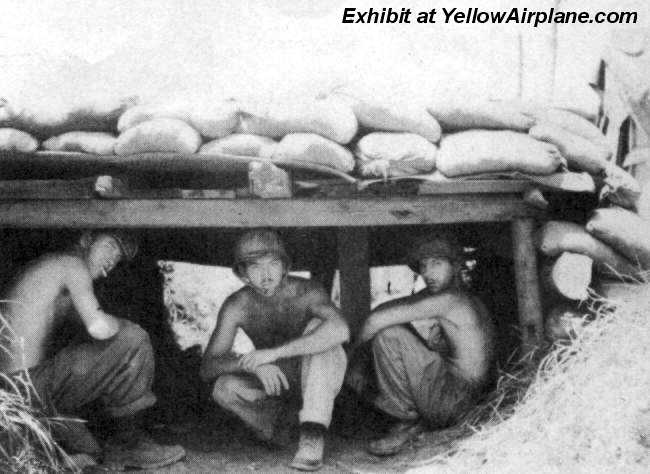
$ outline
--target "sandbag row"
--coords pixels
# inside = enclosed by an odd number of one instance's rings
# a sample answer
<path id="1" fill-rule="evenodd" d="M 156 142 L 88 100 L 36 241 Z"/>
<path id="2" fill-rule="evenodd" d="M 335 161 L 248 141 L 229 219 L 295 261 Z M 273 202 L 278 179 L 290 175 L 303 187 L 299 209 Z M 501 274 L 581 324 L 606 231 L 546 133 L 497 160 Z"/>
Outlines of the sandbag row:
<path id="1" fill-rule="evenodd" d="M 141 104 L 122 100 L 106 105 L 79 106 L 48 118 L 46 114 L 0 104 L 0 124 L 15 128 L 11 133 L 0 134 L 0 150 L 33 152 L 35 139 L 48 138 L 40 144 L 44 150 L 123 155 L 148 152 L 217 153 L 307 161 L 348 173 L 355 172 L 362 178 L 405 176 L 438 171 L 450 178 L 469 175 L 519 172 L 544 176 L 565 169 L 588 172 L 602 178 L 604 200 L 633 209 L 639 194 L 638 183 L 624 171 L 609 162 L 611 154 L 599 129 L 583 117 L 568 111 L 507 101 L 466 101 L 423 104 L 418 101 L 379 98 L 371 94 L 340 90 L 318 98 L 266 103 L 241 101 L 171 100 L 167 103 Z M 19 130 L 35 133 L 32 139 L 19 134 Z M 57 135 L 43 135 L 52 131 L 64 131 Z"/>

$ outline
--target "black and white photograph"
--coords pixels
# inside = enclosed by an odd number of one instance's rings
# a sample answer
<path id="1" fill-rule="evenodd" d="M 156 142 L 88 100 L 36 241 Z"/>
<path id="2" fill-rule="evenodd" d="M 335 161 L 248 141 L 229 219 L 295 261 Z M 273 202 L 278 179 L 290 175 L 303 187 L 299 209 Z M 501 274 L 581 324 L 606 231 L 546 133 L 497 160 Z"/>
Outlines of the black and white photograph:
<path id="1" fill-rule="evenodd" d="M 644 0 L 346 0 L 0 0 L 0 472 L 15 473 L 459 473 L 646 473 L 650 471 L 650 4 Z"/>

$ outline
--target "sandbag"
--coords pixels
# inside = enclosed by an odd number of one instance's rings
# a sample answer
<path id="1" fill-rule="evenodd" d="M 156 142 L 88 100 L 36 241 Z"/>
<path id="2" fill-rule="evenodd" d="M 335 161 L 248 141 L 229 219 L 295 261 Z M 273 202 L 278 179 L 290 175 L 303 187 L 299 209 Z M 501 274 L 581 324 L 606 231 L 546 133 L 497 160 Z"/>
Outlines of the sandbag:
<path id="1" fill-rule="evenodd" d="M 606 243 L 626 257 L 642 270 L 650 270 L 650 222 L 643 220 L 636 214 L 628 210 L 618 207 L 596 209 L 586 226 L 586 230 L 595 237 Z"/>
<path id="2" fill-rule="evenodd" d="M 277 143 L 271 138 L 264 136 L 249 134 L 233 134 L 224 138 L 215 140 L 205 144 L 200 148 L 199 153 L 202 154 L 221 153 L 242 156 L 259 156 L 263 147 Z"/>
<path id="3" fill-rule="evenodd" d="M 411 175 L 430 172 L 434 170 L 437 151 L 437 147 L 420 135 L 409 133 L 398 133 L 374 132 L 363 137 L 357 142 L 355 153 L 358 159 L 358 167 L 361 175 L 365 177 L 390 177 Z"/>
<path id="4" fill-rule="evenodd" d="M 543 253 L 548 256 L 554 257 L 566 252 L 578 253 L 592 258 L 599 272 L 614 276 L 633 277 L 637 274 L 637 268 L 622 255 L 605 243 L 597 239 L 586 231 L 584 227 L 574 223 L 561 221 L 548 221 L 541 227 L 536 236 L 537 248 Z"/>
<path id="5" fill-rule="evenodd" d="M 502 129 L 520 131 L 528 131 L 535 123 L 535 119 L 515 104 L 510 102 L 496 101 L 459 101 L 453 102 L 446 102 L 440 101 L 427 107 L 428 111 L 440 124 L 444 132 L 452 132 L 473 129 Z"/>
<path id="6" fill-rule="evenodd" d="M 548 175 L 557 170 L 563 163 L 563 159 L 556 146 L 536 140 L 526 134 L 510 131 L 496 131 L 474 130 L 447 135 L 441 140 L 436 166 L 445 175 L 449 177 L 474 174 L 515 171 L 539 175 Z"/>
<path id="7" fill-rule="evenodd" d="M 150 152 L 167 152 L 190 153 L 196 152 L 202 142 L 199 133 L 185 122 L 175 119 L 156 119 L 138 124 L 119 135 L 115 145 L 115 154 L 122 155 Z"/>
<path id="8" fill-rule="evenodd" d="M 118 131 L 122 132 L 143 122 L 160 118 L 171 118 L 184 121 L 195 129 L 203 136 L 209 139 L 222 138 L 232 133 L 239 122 L 239 105 L 233 101 L 222 101 L 215 103 L 195 100 L 191 101 L 173 101 L 169 103 L 153 104 L 144 104 L 130 108 L 121 115 L 117 124 Z"/>
<path id="9" fill-rule="evenodd" d="M 333 95 L 351 106 L 359 125 L 372 130 L 415 133 L 434 143 L 438 143 L 441 136 L 441 128 L 437 121 L 429 114 L 424 105 L 415 101 L 380 98 L 345 92 L 338 92 Z"/>
<path id="10" fill-rule="evenodd" d="M 600 199 L 627 209 L 635 210 L 638 206 L 642 191 L 639 183 L 632 175 L 617 165 L 610 163 L 605 170 L 604 185 L 600 193 Z"/>
<path id="11" fill-rule="evenodd" d="M 0 104 L 0 127 L 6 126 L 26 131 L 38 138 L 43 139 L 71 131 L 96 131 L 111 132 L 115 129 L 118 118 L 128 107 L 132 107 L 137 101 L 136 97 L 120 98 L 80 99 L 77 104 L 52 97 L 33 99 L 20 103 L 16 101 Z"/>
<path id="12" fill-rule="evenodd" d="M 113 135 L 102 132 L 87 132 L 77 131 L 75 132 L 68 132 L 64 134 L 47 139 L 42 145 L 45 150 L 89 153 L 103 155 L 112 155 L 117 138 Z"/>
<path id="13" fill-rule="evenodd" d="M 239 133 L 262 135 L 274 138 L 279 138 L 292 133 L 314 133 L 341 144 L 348 144 L 356 134 L 358 126 L 355 116 L 350 106 L 341 101 L 329 99 L 314 99 L 312 100 L 298 100 L 265 104 L 243 104 L 241 110 L 241 121 L 236 130 Z"/>
<path id="14" fill-rule="evenodd" d="M 274 146 L 266 147 L 262 152 L 262 157 L 269 157 L 276 161 L 281 162 L 284 160 L 296 160 L 308 162 L 328 167 L 349 173 L 354 169 L 354 159 L 352 153 L 348 150 L 340 145 L 319 135 L 308 133 L 295 133 L 287 135 L 278 143 Z"/>
<path id="15" fill-rule="evenodd" d="M 538 108 L 530 111 L 536 119 L 536 123 L 552 123 L 569 132 L 591 141 L 596 144 L 604 146 L 608 146 L 607 142 L 605 137 L 598 127 L 586 119 L 572 112 L 565 110 L 553 108 Z"/>
<path id="16" fill-rule="evenodd" d="M 39 144 L 37 140 L 28 133 L 23 131 L 11 128 L 0 128 L 0 151 L 15 151 L 27 153 L 33 152 L 38 148 Z"/>
<path id="17" fill-rule="evenodd" d="M 547 288 L 564 297 L 573 300 L 585 300 L 588 296 L 588 290 L 592 279 L 593 259 L 589 256 L 571 252 L 563 252 L 554 261 L 547 264 L 542 267 L 542 280 Z"/>
<path id="18" fill-rule="evenodd" d="M 550 122 L 540 122 L 530 129 L 529 134 L 536 139 L 556 145 L 562 155 L 568 162 L 569 168 L 581 171 L 586 171 L 592 174 L 601 174 L 605 169 L 612 154 L 608 147 L 597 143 L 562 128 L 558 125 Z"/>

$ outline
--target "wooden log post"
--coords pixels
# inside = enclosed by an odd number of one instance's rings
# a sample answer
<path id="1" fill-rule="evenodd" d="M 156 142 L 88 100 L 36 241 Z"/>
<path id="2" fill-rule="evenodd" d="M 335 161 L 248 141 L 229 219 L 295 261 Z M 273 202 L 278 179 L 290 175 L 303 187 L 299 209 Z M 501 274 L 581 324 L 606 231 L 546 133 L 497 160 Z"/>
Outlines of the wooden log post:
<path id="1" fill-rule="evenodd" d="M 536 252 L 533 240 L 534 223 L 533 219 L 527 218 L 523 219 L 516 219 L 512 222 L 513 252 L 519 320 L 522 337 L 522 354 L 527 354 L 539 346 L 543 337 L 544 324 L 538 276 Z"/>
<path id="2" fill-rule="evenodd" d="M 363 322 L 370 310 L 370 278 L 368 232 L 366 228 L 338 228 L 338 253 L 340 276 L 340 300 L 343 313 L 350 326 L 352 337 L 356 336 Z"/>

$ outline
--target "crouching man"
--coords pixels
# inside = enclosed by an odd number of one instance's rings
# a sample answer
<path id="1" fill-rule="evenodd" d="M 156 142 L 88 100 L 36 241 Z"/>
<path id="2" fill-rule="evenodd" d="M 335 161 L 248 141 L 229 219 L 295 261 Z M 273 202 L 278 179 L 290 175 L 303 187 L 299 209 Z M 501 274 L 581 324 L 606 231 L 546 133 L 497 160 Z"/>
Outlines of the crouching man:
<path id="1" fill-rule="evenodd" d="M 361 328 L 357 347 L 370 340 L 376 386 L 371 401 L 375 407 L 396 420 L 386 436 L 369 444 L 368 450 L 375 455 L 395 455 L 427 427 L 437 429 L 452 425 L 473 406 L 488 381 L 493 350 L 493 328 L 491 320 L 483 304 L 463 289 L 461 280 L 462 252 L 451 238 L 440 235 L 421 240 L 410 252 L 408 263 L 425 280 L 426 288 L 414 295 L 385 303 L 373 310 Z M 363 391 L 369 376 L 358 373 L 360 366 L 354 355 L 348 381 L 358 393 Z M 359 356 L 364 351 L 356 351 Z"/>
<path id="2" fill-rule="evenodd" d="M 176 462 L 186 454 L 181 446 L 162 446 L 153 442 L 141 428 L 141 412 L 155 404 L 156 398 L 151 389 L 154 372 L 153 352 L 147 333 L 137 325 L 104 312 L 101 308 L 93 290 L 93 281 L 108 275 L 120 261 L 132 259 L 137 251 L 137 243 L 130 235 L 117 231 L 84 232 L 75 247 L 66 252 L 47 254 L 27 264 L 4 294 L 5 303 L 2 313 L 12 330 L 5 328 L 0 345 L 9 346 L 7 351 L 0 351 L 0 368 L 11 377 L 24 377 L 26 370 L 46 415 L 80 418 L 83 409 L 100 403 L 112 421 L 111 434 L 103 447 L 82 422 L 53 423 L 54 436 L 68 453 L 85 453 L 101 459 L 106 467 L 116 470 L 131 468 L 155 468 Z M 76 324 L 79 329 L 71 344 L 53 353 L 52 348 L 56 345 L 66 323 Z"/>
<path id="3" fill-rule="evenodd" d="M 206 350 L 201 368 L 201 377 L 206 381 L 214 381 L 213 398 L 220 406 L 236 415 L 262 440 L 269 441 L 273 439 L 277 420 L 282 404 L 291 398 L 303 401 L 299 412 L 300 430 L 299 446 L 290 467 L 309 471 L 319 469 L 322 465 L 325 435 L 331 421 L 334 400 L 341 389 L 346 368 L 346 357 L 341 345 L 350 337 L 347 324 L 322 287 L 314 281 L 288 276 L 289 260 L 279 236 L 270 230 L 255 230 L 244 234 L 235 246 L 234 272 L 247 285 L 228 297 L 220 310 L 216 327 Z M 233 355 L 231 348 L 238 328 L 243 329 L 255 346 L 255 350 L 242 356 Z"/>

